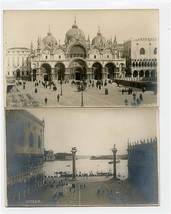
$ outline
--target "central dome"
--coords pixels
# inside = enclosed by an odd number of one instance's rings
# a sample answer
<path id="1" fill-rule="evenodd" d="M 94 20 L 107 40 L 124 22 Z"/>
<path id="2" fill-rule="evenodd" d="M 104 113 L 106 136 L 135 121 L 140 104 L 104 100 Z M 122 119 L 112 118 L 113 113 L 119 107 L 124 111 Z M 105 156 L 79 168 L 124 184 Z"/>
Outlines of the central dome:
<path id="1" fill-rule="evenodd" d="M 49 29 L 49 33 L 48 31 L 47 36 L 43 38 L 43 41 L 44 45 L 52 46 L 57 45 L 57 41 L 53 35 L 51 33 Z"/>
<path id="2" fill-rule="evenodd" d="M 101 47 L 106 45 L 106 41 L 105 37 L 103 37 L 100 31 L 100 28 L 99 30 L 96 37 L 94 37 L 92 41 L 92 45 L 96 46 Z"/>
<path id="3" fill-rule="evenodd" d="M 83 31 L 77 27 L 79 26 L 76 25 L 76 21 L 74 21 L 74 25 L 72 27 L 69 31 L 67 31 L 65 38 L 65 43 L 68 44 L 72 42 L 80 41 L 85 43 L 86 41 L 86 39 Z"/>

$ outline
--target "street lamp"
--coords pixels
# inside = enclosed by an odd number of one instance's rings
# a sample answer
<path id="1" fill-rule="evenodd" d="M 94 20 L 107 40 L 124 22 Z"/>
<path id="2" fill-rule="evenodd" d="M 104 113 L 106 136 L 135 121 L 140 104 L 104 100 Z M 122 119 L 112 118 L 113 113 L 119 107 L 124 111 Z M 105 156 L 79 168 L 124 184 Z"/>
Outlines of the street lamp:
<path id="1" fill-rule="evenodd" d="M 116 152 L 118 151 L 115 147 L 115 143 L 112 149 L 113 155 L 113 178 L 116 178 Z"/>
<path id="2" fill-rule="evenodd" d="M 60 93 L 61 97 L 63 95 L 62 86 L 62 70 L 60 69 L 59 68 L 60 72 L 60 78 L 61 90 L 61 95 Z"/>
<path id="3" fill-rule="evenodd" d="M 83 87 L 85 87 L 84 82 L 84 74 L 83 72 L 82 77 L 81 90 L 81 107 L 85 106 L 84 105 L 83 98 L 83 92 L 85 88 Z"/>
<path id="4" fill-rule="evenodd" d="M 83 96 L 84 84 L 82 80 L 81 87 L 81 107 L 83 107 L 84 106 L 83 101 Z"/>
<path id="5" fill-rule="evenodd" d="M 72 179 L 75 180 L 76 178 L 76 169 L 75 158 L 77 150 L 76 147 L 72 147 L 71 154 L 72 152 L 72 165 L 73 163 L 72 172 Z"/>
<path id="6" fill-rule="evenodd" d="M 62 88 L 62 77 L 60 82 L 61 86 L 61 95 L 60 93 L 61 97 L 63 95 Z"/>

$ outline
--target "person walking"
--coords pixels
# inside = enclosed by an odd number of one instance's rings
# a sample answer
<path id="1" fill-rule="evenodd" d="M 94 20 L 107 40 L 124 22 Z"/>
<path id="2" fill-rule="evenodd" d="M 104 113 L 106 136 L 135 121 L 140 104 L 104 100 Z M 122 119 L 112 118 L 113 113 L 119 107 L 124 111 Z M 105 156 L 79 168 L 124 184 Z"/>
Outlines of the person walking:
<path id="1" fill-rule="evenodd" d="M 57 98 L 58 103 L 59 102 L 60 96 L 58 93 Z"/>
<path id="2" fill-rule="evenodd" d="M 141 105 L 140 104 L 140 99 L 138 97 L 136 100 L 137 106 Z"/>
<path id="3" fill-rule="evenodd" d="M 135 102 L 136 98 L 136 95 L 134 91 L 133 95 L 133 99 Z"/>
<path id="4" fill-rule="evenodd" d="M 143 100 L 143 95 L 141 93 L 139 96 L 140 101 L 142 102 Z"/>
<path id="5" fill-rule="evenodd" d="M 48 100 L 46 96 L 45 99 L 45 104 L 47 105 Z"/>
<path id="6" fill-rule="evenodd" d="M 128 100 L 126 98 L 125 100 L 124 103 L 125 101 L 125 106 L 128 106 Z"/>

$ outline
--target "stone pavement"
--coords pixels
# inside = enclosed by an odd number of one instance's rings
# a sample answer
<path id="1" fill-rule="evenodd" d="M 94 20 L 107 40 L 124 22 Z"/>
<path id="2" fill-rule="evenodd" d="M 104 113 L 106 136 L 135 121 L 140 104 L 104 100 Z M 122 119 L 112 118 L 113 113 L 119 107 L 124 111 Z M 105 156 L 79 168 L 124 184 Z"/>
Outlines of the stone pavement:
<path id="1" fill-rule="evenodd" d="M 69 179 L 66 184 L 62 187 L 48 187 L 46 190 L 42 188 L 36 191 L 25 198 L 25 201 L 22 202 L 22 206 L 42 206 L 73 207 L 77 207 L 82 206 L 87 207 L 109 207 L 138 205 L 141 204 L 145 204 L 149 203 L 145 201 L 142 196 L 139 195 L 133 187 L 129 184 L 128 180 L 117 180 L 119 179 L 111 180 L 103 176 L 97 176 L 93 177 L 86 179 L 82 177 L 78 177 L 78 180 L 73 181 Z M 75 188 L 72 188 L 73 183 Z"/>
<path id="2" fill-rule="evenodd" d="M 15 86 L 11 92 L 7 94 L 6 103 L 7 107 L 44 107 L 48 106 L 57 107 L 81 107 L 81 93 L 83 92 L 78 92 L 76 86 L 69 84 L 71 83 L 62 84 L 62 97 L 61 94 L 61 85 L 57 83 L 57 91 L 53 91 L 53 89 L 49 87 L 45 88 L 41 82 L 37 88 L 37 93 L 35 93 L 35 87 L 34 82 L 26 82 L 26 87 L 24 90 L 22 85 Z M 126 88 L 124 87 L 119 87 L 114 83 L 113 83 L 106 86 L 102 86 L 101 90 L 96 88 L 96 86 L 92 88 L 93 87 L 87 87 L 83 94 L 83 103 L 84 107 L 125 107 L 125 99 L 129 100 L 128 101 L 128 107 L 130 107 L 133 100 L 133 96 L 128 94 L 126 91 L 123 95 L 121 90 Z M 140 89 L 132 88 L 135 93 L 137 98 L 138 98 L 141 93 L 143 96 L 143 100 L 139 106 L 155 106 L 157 103 L 157 96 L 151 91 L 146 91 L 144 94 Z M 58 93 L 60 95 L 59 102 L 57 101 L 57 97 Z M 108 89 L 108 95 L 105 95 L 105 89 Z M 47 97 L 47 104 L 45 104 L 45 97 Z"/>

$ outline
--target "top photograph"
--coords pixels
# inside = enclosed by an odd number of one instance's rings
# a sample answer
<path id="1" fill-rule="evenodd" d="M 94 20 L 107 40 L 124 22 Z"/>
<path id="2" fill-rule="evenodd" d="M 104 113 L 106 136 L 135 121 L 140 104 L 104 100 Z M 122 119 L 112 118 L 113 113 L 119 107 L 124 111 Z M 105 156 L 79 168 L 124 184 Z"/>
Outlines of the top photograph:
<path id="1" fill-rule="evenodd" d="M 3 15 L 4 67 L 4 76 L 5 108 L 29 108 L 52 107 L 137 107 L 152 107 L 159 106 L 159 54 L 158 50 L 159 44 L 159 11 L 152 9 L 116 10 L 4 10 Z"/>

